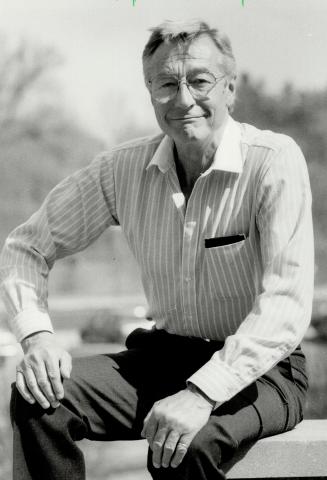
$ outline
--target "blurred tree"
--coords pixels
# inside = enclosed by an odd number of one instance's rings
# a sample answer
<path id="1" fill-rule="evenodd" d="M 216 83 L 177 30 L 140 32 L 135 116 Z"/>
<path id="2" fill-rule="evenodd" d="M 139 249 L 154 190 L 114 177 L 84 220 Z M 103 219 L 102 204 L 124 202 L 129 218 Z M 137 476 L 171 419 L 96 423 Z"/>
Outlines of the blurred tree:
<path id="1" fill-rule="evenodd" d="M 160 131 L 151 105 L 147 96 L 145 96 L 144 105 L 141 109 L 135 102 L 132 107 L 130 99 L 121 89 L 113 92 L 109 92 L 105 97 L 102 105 L 103 117 L 108 126 L 108 133 L 107 140 L 110 145 L 115 145 L 137 138 L 158 134 Z"/>
<path id="2" fill-rule="evenodd" d="M 71 117 L 65 112 L 53 79 L 55 69 L 62 64 L 62 58 L 53 48 L 33 45 L 26 40 L 10 48 L 5 38 L 1 37 L 0 46 L 0 144 L 1 148 L 0 165 L 1 170 L 0 183 L 0 203 L 1 224 L 0 239 L 16 224 L 21 221 L 37 207 L 51 188 L 66 175 L 89 162 L 97 151 L 103 148 L 103 144 L 82 130 Z"/>
<path id="3" fill-rule="evenodd" d="M 52 48 L 46 47 L 35 46 L 26 41 L 22 41 L 14 47 L 10 48 L 2 36 L 0 44 L 0 127 L 2 132 L 11 126 L 16 120 L 22 116 L 22 110 L 28 105 L 36 99 L 40 100 L 40 89 L 42 85 L 42 81 L 49 71 L 51 72 L 53 68 L 61 63 L 61 58 Z"/>
<path id="4" fill-rule="evenodd" d="M 265 128 L 288 134 L 296 140 L 304 151 L 308 163 L 316 162 L 326 166 L 327 160 L 327 88 L 321 91 L 313 92 L 302 92 L 297 90 L 289 83 L 285 84 L 281 91 L 273 95 L 266 92 L 264 82 L 253 80 L 249 74 L 241 74 L 238 84 L 234 115 L 239 121 L 253 124 L 261 128 Z"/>
<path id="5" fill-rule="evenodd" d="M 0 214 L 0 245 L 14 227 L 28 218 L 38 207 L 51 188 L 67 175 L 90 162 L 96 153 L 104 149 L 104 144 L 83 130 L 69 113 L 65 112 L 54 77 L 55 70 L 62 63 L 62 59 L 52 48 L 37 46 L 25 41 L 10 49 L 4 38 L 0 38 Z M 67 269 L 71 278 L 65 278 L 62 286 L 64 290 L 72 283 L 77 262 L 66 259 Z"/>
<path id="6" fill-rule="evenodd" d="M 242 73 L 239 78 L 236 91 L 237 93 L 234 111 L 234 117 L 238 119 L 238 121 L 256 125 L 260 128 L 269 128 L 270 123 L 273 119 L 275 112 L 273 106 L 273 101 L 269 95 L 265 91 L 265 86 L 263 81 L 255 81 L 246 73 Z"/>

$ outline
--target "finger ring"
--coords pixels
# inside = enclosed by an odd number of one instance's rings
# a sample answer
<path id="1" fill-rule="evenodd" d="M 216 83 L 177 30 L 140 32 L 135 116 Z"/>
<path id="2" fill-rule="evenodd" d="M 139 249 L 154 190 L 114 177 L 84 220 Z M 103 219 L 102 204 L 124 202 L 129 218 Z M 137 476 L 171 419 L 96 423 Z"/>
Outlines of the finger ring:
<path id="1" fill-rule="evenodd" d="M 177 444 L 177 448 L 178 447 L 186 448 L 187 450 L 187 445 L 184 443 L 180 442 Z"/>

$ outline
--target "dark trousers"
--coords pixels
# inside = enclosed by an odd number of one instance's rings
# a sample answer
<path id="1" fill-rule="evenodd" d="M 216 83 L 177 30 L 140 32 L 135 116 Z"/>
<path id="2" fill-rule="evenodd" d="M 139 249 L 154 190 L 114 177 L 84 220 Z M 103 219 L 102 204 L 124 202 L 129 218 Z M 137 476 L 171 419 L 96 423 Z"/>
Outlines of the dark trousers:
<path id="1" fill-rule="evenodd" d="M 185 388 L 185 380 L 208 360 L 216 350 L 222 347 L 221 343 L 172 335 L 159 330 L 146 331 L 138 328 L 126 339 L 127 350 L 117 354 L 93 356 L 74 360 L 71 378 L 64 383 L 65 397 L 57 409 L 44 410 L 37 405 L 29 405 L 13 387 L 11 407 L 14 436 L 14 480 L 85 480 L 84 456 L 75 441 L 85 438 L 96 440 L 118 440 L 139 439 L 144 418 L 155 401 Z M 221 465 L 231 458 L 236 449 L 245 442 L 282 432 L 292 428 L 301 420 L 307 386 L 304 355 L 299 347 L 290 357 L 284 360 L 262 377 L 213 412 L 207 423 L 196 435 L 184 459 L 178 468 L 154 469 L 151 465 L 151 450 L 148 455 L 148 469 L 154 479 L 216 480 L 225 478 Z"/>

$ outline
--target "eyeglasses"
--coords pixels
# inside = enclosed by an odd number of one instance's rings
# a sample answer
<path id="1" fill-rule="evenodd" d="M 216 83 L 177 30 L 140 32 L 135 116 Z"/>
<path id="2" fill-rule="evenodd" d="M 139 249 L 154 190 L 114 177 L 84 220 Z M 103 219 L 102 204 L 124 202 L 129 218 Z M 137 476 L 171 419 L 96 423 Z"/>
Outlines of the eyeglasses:
<path id="1" fill-rule="evenodd" d="M 181 84 L 185 83 L 190 93 L 195 100 L 200 100 L 206 98 L 215 85 L 225 77 L 224 75 L 217 77 L 211 72 L 200 72 L 189 75 L 185 79 L 177 79 L 176 77 L 168 76 L 159 76 L 152 80 L 148 80 L 152 97 L 160 103 L 166 103 L 173 99 L 176 96 Z"/>

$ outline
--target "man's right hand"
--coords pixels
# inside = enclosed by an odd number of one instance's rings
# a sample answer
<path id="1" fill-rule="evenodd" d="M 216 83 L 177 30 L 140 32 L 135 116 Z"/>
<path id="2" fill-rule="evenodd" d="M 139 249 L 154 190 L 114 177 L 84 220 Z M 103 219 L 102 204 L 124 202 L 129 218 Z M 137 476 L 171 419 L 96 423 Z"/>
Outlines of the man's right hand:
<path id="1" fill-rule="evenodd" d="M 36 401 L 46 410 L 51 405 L 54 409 L 59 406 L 59 402 L 64 396 L 64 392 L 62 379 L 69 378 L 71 371 L 71 357 L 69 353 L 56 344 L 51 333 L 45 331 L 38 332 L 24 339 L 21 344 L 24 352 L 24 357 L 17 367 L 16 372 L 16 384 L 17 388 L 25 400 L 32 404 Z"/>

